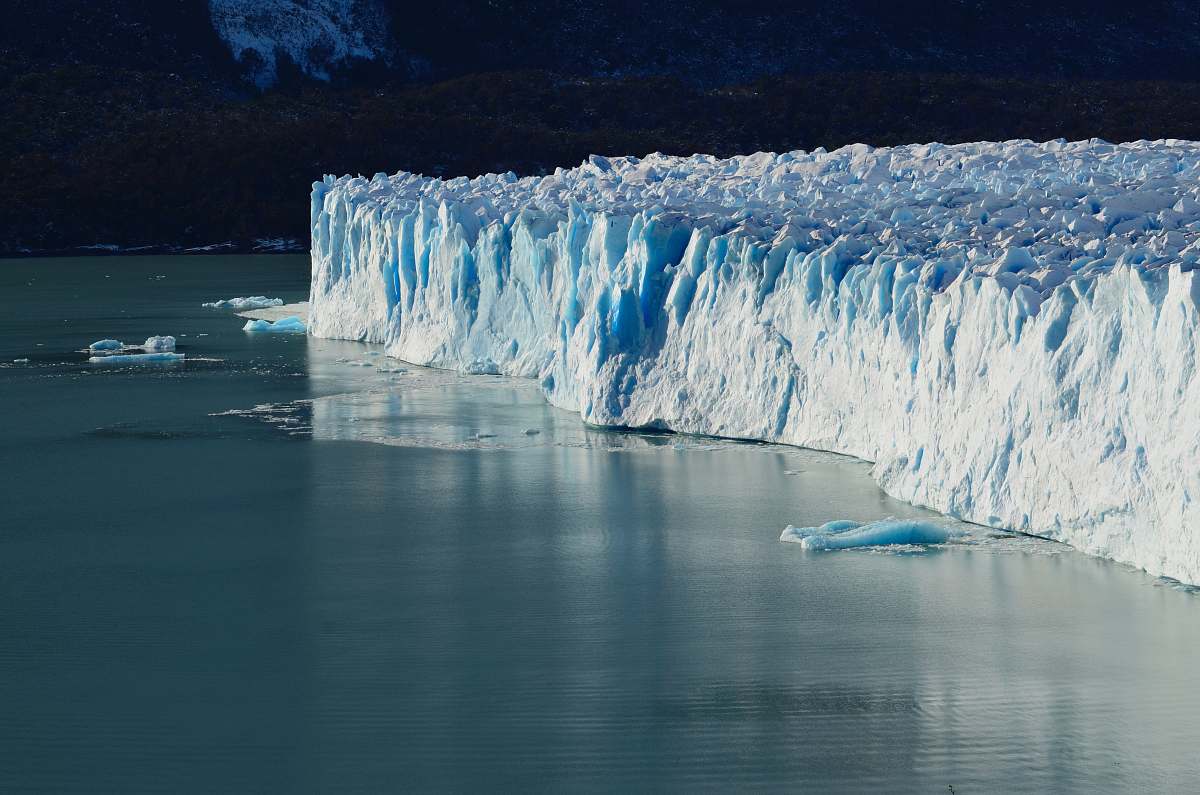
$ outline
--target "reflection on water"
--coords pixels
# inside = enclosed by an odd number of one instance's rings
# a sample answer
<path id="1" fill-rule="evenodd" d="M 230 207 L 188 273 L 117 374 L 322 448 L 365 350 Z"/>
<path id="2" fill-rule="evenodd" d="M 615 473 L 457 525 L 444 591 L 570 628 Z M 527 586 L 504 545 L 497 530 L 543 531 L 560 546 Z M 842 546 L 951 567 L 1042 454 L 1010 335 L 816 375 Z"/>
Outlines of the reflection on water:
<path id="1" fill-rule="evenodd" d="M 1152 578 L 1042 541 L 974 529 L 969 539 L 911 554 L 811 553 L 777 540 L 784 525 L 929 515 L 882 495 L 860 461 L 788 448 L 590 429 L 543 402 L 532 383 L 428 371 L 386 361 L 353 342 L 248 337 L 235 319 L 198 305 L 234 293 L 303 296 L 307 263 L 292 257 L 7 262 L 0 270 L 0 388 L 0 416 L 14 418 L 0 438 L 0 765 L 0 791 L 282 791 L 724 789 L 913 791 L 1190 791 L 1198 778 L 1200 600 Z M 203 367 L 88 370 L 75 351 L 93 339 L 175 332 L 190 355 L 223 359 Z"/>
<path id="2" fill-rule="evenodd" d="M 404 364 L 402 376 L 389 374 L 395 366 L 391 360 L 375 359 L 369 371 L 352 372 L 357 390 L 281 404 L 265 404 L 246 409 L 231 409 L 222 413 L 252 417 L 324 440 L 360 441 L 397 446 L 463 450 L 496 450 L 554 446 L 624 450 L 665 449 L 703 451 L 725 449 L 745 442 L 645 431 L 608 429 L 584 424 L 575 413 L 556 409 L 544 401 L 534 380 L 465 374 Z M 344 372 L 338 367 L 359 362 L 321 357 L 310 357 L 309 368 L 333 382 Z M 835 456 L 796 449 L 792 452 L 797 466 L 814 456 L 831 461 Z"/>

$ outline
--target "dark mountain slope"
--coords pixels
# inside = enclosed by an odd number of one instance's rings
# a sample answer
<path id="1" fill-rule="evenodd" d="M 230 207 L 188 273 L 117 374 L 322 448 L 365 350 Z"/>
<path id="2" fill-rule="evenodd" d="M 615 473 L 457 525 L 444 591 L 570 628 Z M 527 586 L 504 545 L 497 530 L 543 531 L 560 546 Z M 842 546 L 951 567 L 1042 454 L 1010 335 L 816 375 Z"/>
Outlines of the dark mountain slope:
<path id="1" fill-rule="evenodd" d="M 876 0 L 806 1 L 756 7 L 733 0 L 654 2 L 647 0 L 575 0 L 450 0 L 421 4 L 395 0 L 45 0 L 10 4 L 0 36 L 0 52 L 13 64 L 88 64 L 179 73 L 196 80 L 226 82 L 254 65 L 273 41 L 281 60 L 298 59 L 355 83 L 367 73 L 371 80 L 439 80 L 471 73 L 532 68 L 577 76 L 669 75 L 707 86 L 746 82 L 768 75 L 872 70 L 1047 78 L 1188 80 L 1200 73 L 1200 6 L 1190 0 L 1147 0 L 1131 3 L 948 0 L 932 3 L 901 3 Z M 250 31 L 241 66 L 235 64 L 229 44 L 214 30 L 213 19 L 224 35 Z M 335 58 L 351 38 L 373 54 L 372 69 L 361 70 L 363 57 Z M 323 30 L 308 37 L 299 34 L 318 26 Z"/>
<path id="2" fill-rule="evenodd" d="M 1200 138 L 1200 11 L 1189 2 L 1150 0 L 1137 5 L 944 2 L 935 12 L 915 13 L 911 3 L 801 3 L 750 12 L 737 3 L 551 2 L 544 0 L 447 1 L 415 7 L 388 0 L 303 0 L 298 7 L 246 0 L 45 0 L 12 5 L 0 30 L 0 102 L 7 112 L 0 130 L 1 252 L 64 250 L 95 243 L 186 246 L 269 237 L 306 238 L 307 186 L 323 174 L 406 170 L 448 175 L 508 170 L 531 174 L 577 163 L 591 153 L 717 153 L 939 140 L 947 142 L 1018 137 Z M 262 92 L 250 78 L 262 77 L 265 60 L 244 50 L 240 64 L 211 22 L 218 5 L 226 38 L 273 49 L 276 85 Z M 356 38 L 357 19 L 383 26 Z M 325 27 L 315 39 L 305 31 L 314 18 Z M 306 10 L 280 23 L 280 8 Z"/>

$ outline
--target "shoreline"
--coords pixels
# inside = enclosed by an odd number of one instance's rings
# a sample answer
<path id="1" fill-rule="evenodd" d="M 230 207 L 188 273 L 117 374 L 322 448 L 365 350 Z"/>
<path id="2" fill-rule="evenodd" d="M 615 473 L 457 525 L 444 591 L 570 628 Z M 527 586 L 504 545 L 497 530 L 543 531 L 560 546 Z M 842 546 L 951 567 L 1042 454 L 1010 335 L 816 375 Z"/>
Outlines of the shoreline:
<path id="1" fill-rule="evenodd" d="M 146 255 L 180 255 L 191 256 L 245 254 L 301 254 L 310 251 L 306 242 L 290 238 L 263 238 L 250 241 L 227 241 L 197 246 L 183 246 L 175 244 L 151 244 L 125 247 L 115 244 L 91 244 L 83 246 L 37 249 L 21 249 L 0 251 L 0 259 L 23 259 L 75 257 L 141 256 Z"/>

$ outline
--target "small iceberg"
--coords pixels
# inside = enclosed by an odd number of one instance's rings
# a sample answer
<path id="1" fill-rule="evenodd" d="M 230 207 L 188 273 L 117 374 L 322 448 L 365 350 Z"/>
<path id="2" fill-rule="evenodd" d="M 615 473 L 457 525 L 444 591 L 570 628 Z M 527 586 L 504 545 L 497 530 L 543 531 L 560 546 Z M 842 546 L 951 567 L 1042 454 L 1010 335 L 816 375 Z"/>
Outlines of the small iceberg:
<path id="1" fill-rule="evenodd" d="M 307 330 L 303 321 L 297 316 L 288 316 L 272 323 L 266 320 L 249 320 L 242 329 L 247 332 L 292 333 L 304 334 Z"/>
<path id="2" fill-rule="evenodd" d="M 167 335 L 165 336 L 153 336 L 148 338 L 141 347 L 144 351 L 151 352 L 157 352 L 174 351 L 176 344 L 176 340 L 174 336 Z"/>
<path id="3" fill-rule="evenodd" d="M 88 347 L 89 351 L 99 353 L 115 352 L 125 350 L 142 350 L 148 352 L 165 352 L 174 351 L 176 346 L 176 337 L 168 335 L 148 337 L 142 345 L 126 345 L 119 340 L 111 339 L 104 339 L 91 343 Z"/>
<path id="4" fill-rule="evenodd" d="M 874 546 L 940 544 L 962 535 L 961 531 L 941 524 L 924 520 L 900 520 L 889 518 L 864 524 L 848 520 L 831 521 L 818 527 L 796 527 L 789 524 L 780 535 L 780 542 L 800 543 L 803 548 L 809 550 L 830 550 Z"/>
<path id="5" fill-rule="evenodd" d="M 202 303 L 202 307 L 217 309 L 232 309 L 236 311 L 241 311 L 261 309 L 285 305 L 283 299 L 263 296 L 251 296 L 249 297 L 239 297 Z"/>
<path id="6" fill-rule="evenodd" d="M 134 364 L 182 361 L 186 354 L 166 352 L 157 353 L 123 354 L 91 356 L 88 361 L 92 363 L 119 364 Z"/>
<path id="7" fill-rule="evenodd" d="M 124 346 L 121 341 L 113 339 L 103 339 L 89 344 L 89 350 L 94 351 L 104 351 L 119 350 Z"/>

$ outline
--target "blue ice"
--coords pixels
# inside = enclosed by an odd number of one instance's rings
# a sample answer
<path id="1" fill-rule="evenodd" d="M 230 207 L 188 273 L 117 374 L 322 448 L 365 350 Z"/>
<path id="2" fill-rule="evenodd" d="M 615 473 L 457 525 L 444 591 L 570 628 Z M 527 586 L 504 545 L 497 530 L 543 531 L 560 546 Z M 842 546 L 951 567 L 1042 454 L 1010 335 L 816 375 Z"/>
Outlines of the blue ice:
<path id="1" fill-rule="evenodd" d="M 289 316 L 272 323 L 266 320 L 249 320 L 242 329 L 248 332 L 291 333 L 306 333 L 307 329 L 303 321 L 297 316 Z"/>
<path id="2" fill-rule="evenodd" d="M 185 354 L 165 352 L 157 353 L 126 354 L 91 356 L 88 362 L 111 364 L 132 364 L 179 361 L 185 359 Z"/>
<path id="3" fill-rule="evenodd" d="M 90 350 L 95 351 L 120 350 L 123 346 L 123 342 L 113 339 L 103 339 L 92 343 L 88 346 Z"/>
<path id="4" fill-rule="evenodd" d="M 890 518 L 864 524 L 847 520 L 832 521 L 817 527 L 795 527 L 789 524 L 780 536 L 780 541 L 798 543 L 806 550 L 829 550 L 871 546 L 936 544 L 945 542 L 962 533 L 947 526 L 924 520 L 898 520 Z"/>

